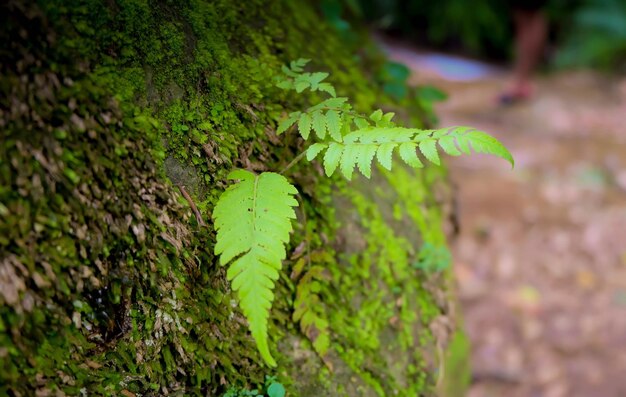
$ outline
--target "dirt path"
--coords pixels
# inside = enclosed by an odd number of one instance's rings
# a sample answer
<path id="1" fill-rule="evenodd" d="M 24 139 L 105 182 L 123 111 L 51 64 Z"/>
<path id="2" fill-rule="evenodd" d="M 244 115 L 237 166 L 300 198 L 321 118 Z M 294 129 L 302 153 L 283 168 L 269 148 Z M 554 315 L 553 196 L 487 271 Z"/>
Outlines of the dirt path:
<path id="1" fill-rule="evenodd" d="M 507 75 L 468 82 L 449 82 L 414 65 L 413 83 L 433 83 L 450 93 L 450 99 L 438 108 L 442 125 L 470 125 L 494 134 L 510 148 L 517 162 L 512 172 L 502 160 L 482 157 L 463 157 L 451 161 L 451 175 L 457 185 L 462 232 L 454 245 L 455 263 L 466 326 L 473 345 L 472 359 L 475 377 L 469 397 L 626 397 L 626 83 L 607 79 L 591 73 L 565 73 L 539 79 L 537 94 L 532 102 L 504 109 L 495 107 L 494 100 Z"/>

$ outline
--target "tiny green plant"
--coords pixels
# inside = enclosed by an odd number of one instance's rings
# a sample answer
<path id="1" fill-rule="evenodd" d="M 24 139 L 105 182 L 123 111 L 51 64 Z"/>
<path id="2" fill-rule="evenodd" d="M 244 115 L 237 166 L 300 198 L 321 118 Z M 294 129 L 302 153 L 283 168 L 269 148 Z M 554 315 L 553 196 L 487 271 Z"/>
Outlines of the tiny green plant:
<path id="1" fill-rule="evenodd" d="M 325 80 L 329 74 L 321 72 L 310 73 L 303 70 L 309 60 L 299 59 L 283 67 L 284 77 L 276 83 L 278 87 L 300 93 L 306 90 L 325 92 L 328 98 L 304 111 L 292 112 L 279 123 L 277 133 L 282 134 L 296 127 L 303 140 L 314 142 L 279 173 L 265 172 L 257 175 L 244 169 L 230 172 L 229 179 L 238 181 L 227 189 L 218 200 L 213 213 L 217 235 L 215 250 L 222 265 L 229 265 L 227 276 L 238 295 L 240 307 L 248 321 L 249 328 L 262 357 L 269 366 L 277 366 L 268 346 L 268 320 L 274 295 L 273 290 L 284 260 L 295 213 L 297 189 L 282 175 L 302 158 L 312 161 L 320 156 L 326 176 L 330 177 L 338 168 L 346 179 L 351 181 L 355 168 L 368 179 L 371 175 L 374 158 L 384 168 L 391 170 L 394 151 L 404 163 L 415 168 L 423 167 L 426 161 L 437 165 L 441 163 L 439 149 L 452 157 L 473 152 L 490 154 L 503 158 L 513 166 L 515 162 L 508 150 L 495 138 L 484 132 L 462 126 L 428 130 L 402 127 L 393 122 L 394 114 L 377 110 L 368 115 L 357 113 L 345 97 L 336 97 L 335 88 Z"/>
<path id="2" fill-rule="evenodd" d="M 424 242 L 418 254 L 417 262 L 412 265 L 416 268 L 428 271 L 439 271 L 447 268 L 452 259 L 449 250 L 444 247 L 434 245 L 429 242 Z"/>
<path id="3" fill-rule="evenodd" d="M 235 387 L 230 387 L 227 391 L 222 397 L 286 397 L 286 392 L 285 388 L 281 383 L 277 381 L 275 376 L 267 376 L 266 374 L 264 388 L 265 394 L 257 389 L 250 390 L 242 389 Z"/>
<path id="4" fill-rule="evenodd" d="M 265 384 L 267 397 L 285 397 L 286 391 L 283 385 L 279 382 L 278 382 L 274 376 L 266 376 Z"/>

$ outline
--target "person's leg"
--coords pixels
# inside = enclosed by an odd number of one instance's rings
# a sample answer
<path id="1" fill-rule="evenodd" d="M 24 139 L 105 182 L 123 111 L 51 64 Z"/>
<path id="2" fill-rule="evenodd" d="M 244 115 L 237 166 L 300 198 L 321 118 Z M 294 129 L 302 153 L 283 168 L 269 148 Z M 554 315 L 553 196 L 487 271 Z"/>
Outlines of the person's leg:
<path id="1" fill-rule="evenodd" d="M 530 91 L 532 73 L 540 62 L 544 48 L 547 32 L 547 25 L 545 17 L 540 10 L 531 11 L 521 10 L 515 10 L 514 17 L 517 31 L 516 40 L 516 47 L 517 57 L 515 61 L 514 72 L 514 83 L 513 88 L 523 91 Z"/>
<path id="2" fill-rule="evenodd" d="M 540 9 L 534 9 L 530 10 L 522 9 L 515 9 L 513 13 L 515 28 L 515 48 L 516 54 L 513 72 L 512 80 L 508 88 L 503 95 L 501 99 L 513 101 L 526 98 L 530 96 L 532 92 L 532 86 L 531 79 L 534 71 L 541 60 L 547 36 L 547 22 L 545 17 Z"/>

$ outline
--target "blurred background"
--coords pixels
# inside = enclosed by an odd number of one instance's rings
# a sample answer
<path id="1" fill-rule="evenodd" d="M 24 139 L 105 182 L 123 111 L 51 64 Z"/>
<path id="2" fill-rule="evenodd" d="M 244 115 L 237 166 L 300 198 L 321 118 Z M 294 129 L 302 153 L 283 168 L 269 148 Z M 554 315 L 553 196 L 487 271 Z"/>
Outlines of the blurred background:
<path id="1" fill-rule="evenodd" d="M 514 51 L 514 28 L 512 8 L 518 5 L 537 3 L 532 1 L 482 0 L 475 1 L 463 0 L 357 0 L 362 12 L 375 28 L 409 40 L 422 48 L 445 51 L 501 62 L 512 58 Z M 624 61 L 626 54 L 626 2 L 619 0 L 548 0 L 540 7 L 549 22 L 549 46 L 545 49 L 551 67 L 596 67 L 606 71 L 624 71 Z"/>
<path id="2" fill-rule="evenodd" d="M 339 17 L 339 9 L 368 20 L 375 37 L 392 61 L 386 65 L 388 82 L 384 89 L 400 98 L 409 94 L 393 81 L 404 79 L 418 89 L 414 100 L 433 111 L 430 118 L 441 126 L 470 125 L 495 135 L 513 152 L 517 165 L 512 171 L 496 160 L 474 156 L 450 160 L 450 173 L 457 190 L 460 232 L 453 242 L 454 264 L 465 323 L 472 346 L 472 378 L 470 397 L 621 397 L 626 396 L 626 183 L 626 0 L 550 0 L 546 2 L 489 0 L 345 0 L 340 8 L 335 1 L 322 2 L 326 16 L 349 35 L 349 24 Z"/>

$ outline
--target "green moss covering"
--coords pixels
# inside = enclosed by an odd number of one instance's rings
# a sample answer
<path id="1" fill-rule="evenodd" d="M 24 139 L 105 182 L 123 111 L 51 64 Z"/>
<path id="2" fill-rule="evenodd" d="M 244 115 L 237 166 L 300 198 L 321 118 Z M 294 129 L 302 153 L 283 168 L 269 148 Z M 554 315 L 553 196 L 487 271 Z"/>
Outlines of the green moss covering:
<path id="1" fill-rule="evenodd" d="M 314 95 L 296 96 L 275 88 L 273 81 L 283 63 L 301 57 L 313 58 L 312 69 L 328 71 L 339 93 L 350 97 L 358 110 L 368 111 L 378 104 L 388 108 L 403 106 L 405 119 L 420 126 L 419 109 L 407 99 L 399 103 L 382 93 L 383 82 L 373 78 L 382 62 L 367 46 L 357 52 L 356 42 L 347 46 L 309 3 L 255 0 L 238 4 L 230 1 L 43 0 L 3 4 L 0 8 L 0 39 L 10 46 L 0 51 L 0 304 L 0 395 L 221 395 L 231 385 L 241 388 L 260 386 L 269 372 L 260 358 L 223 272 L 212 256 L 214 234 L 210 220 L 211 209 L 226 185 L 225 176 L 233 167 L 261 170 L 283 168 L 303 146 L 299 138 L 287 135 L 276 138 L 274 127 L 282 115 L 318 100 Z M 279 364 L 275 374 L 292 395 L 429 395 L 434 391 L 437 337 L 431 331 L 431 323 L 448 313 L 439 278 L 416 268 L 422 242 L 446 246 L 441 227 L 441 203 L 433 194 L 445 174 L 436 169 L 376 175 L 375 185 L 361 180 L 348 185 L 322 177 L 316 166 L 300 164 L 289 174 L 301 193 L 299 216 L 272 313 L 271 335 Z M 315 263 L 327 269 L 306 279 L 316 281 L 304 301 L 309 327 L 292 320 L 294 298 Z M 189 192 L 204 218 L 197 221 L 181 191 Z"/>

